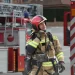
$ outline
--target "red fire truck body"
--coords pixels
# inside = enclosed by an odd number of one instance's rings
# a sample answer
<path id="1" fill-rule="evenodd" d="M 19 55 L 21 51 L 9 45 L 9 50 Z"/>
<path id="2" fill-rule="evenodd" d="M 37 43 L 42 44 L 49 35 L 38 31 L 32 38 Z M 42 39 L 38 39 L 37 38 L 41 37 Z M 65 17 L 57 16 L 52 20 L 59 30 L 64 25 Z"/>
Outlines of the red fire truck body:
<path id="1" fill-rule="evenodd" d="M 64 46 L 69 46 L 71 44 L 69 43 L 70 41 L 71 40 L 66 38 L 70 38 L 70 36 L 67 32 L 68 30 L 71 31 L 67 28 L 71 27 L 69 25 L 70 21 L 68 21 L 68 17 L 70 19 L 71 12 L 64 12 L 64 26 L 63 24 L 64 29 L 63 27 L 64 33 L 63 31 L 64 35 Z M 68 43 L 68 41 L 69 41 L 69 42 Z"/>
<path id="2" fill-rule="evenodd" d="M 27 32 L 28 29 L 27 28 L 28 24 L 29 26 L 29 21 L 31 21 L 27 18 L 24 18 L 23 13 L 22 11 L 16 10 L 12 10 L 12 12 L 4 12 L 8 7 L 10 5 L 3 4 L 2 8 L 0 9 L 2 9 L 2 13 L 0 10 L 0 72 L 6 73 L 10 71 L 15 72 L 23 72 L 25 69 L 25 62 L 26 52 L 25 48 L 26 42 L 30 37 L 28 33 Z M 9 7 L 15 7 L 15 5 L 11 6 Z M 26 7 L 24 6 L 26 10 L 27 6 Z"/>

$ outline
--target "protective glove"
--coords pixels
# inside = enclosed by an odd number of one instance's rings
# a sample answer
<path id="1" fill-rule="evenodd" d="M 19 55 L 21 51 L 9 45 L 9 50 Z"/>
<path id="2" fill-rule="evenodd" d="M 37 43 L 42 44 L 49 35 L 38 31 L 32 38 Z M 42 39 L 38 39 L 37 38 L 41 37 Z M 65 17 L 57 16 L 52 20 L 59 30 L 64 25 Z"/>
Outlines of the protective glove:
<path id="1" fill-rule="evenodd" d="M 59 73 L 61 73 L 65 70 L 65 66 L 63 65 L 65 65 L 64 61 L 59 61 Z"/>

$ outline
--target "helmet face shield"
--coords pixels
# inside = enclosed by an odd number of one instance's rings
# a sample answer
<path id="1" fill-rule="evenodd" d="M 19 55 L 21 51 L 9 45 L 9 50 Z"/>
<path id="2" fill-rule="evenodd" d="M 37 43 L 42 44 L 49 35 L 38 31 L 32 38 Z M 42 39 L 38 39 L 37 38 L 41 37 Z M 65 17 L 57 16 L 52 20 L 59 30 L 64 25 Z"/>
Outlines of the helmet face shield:
<path id="1" fill-rule="evenodd" d="M 42 16 L 42 19 L 39 24 L 47 20 L 46 18 Z"/>
<path id="2" fill-rule="evenodd" d="M 31 24 L 32 24 L 34 29 L 39 30 L 38 25 L 39 27 L 39 24 L 47 20 L 46 18 L 40 15 L 38 15 L 34 17 L 31 19 Z"/>

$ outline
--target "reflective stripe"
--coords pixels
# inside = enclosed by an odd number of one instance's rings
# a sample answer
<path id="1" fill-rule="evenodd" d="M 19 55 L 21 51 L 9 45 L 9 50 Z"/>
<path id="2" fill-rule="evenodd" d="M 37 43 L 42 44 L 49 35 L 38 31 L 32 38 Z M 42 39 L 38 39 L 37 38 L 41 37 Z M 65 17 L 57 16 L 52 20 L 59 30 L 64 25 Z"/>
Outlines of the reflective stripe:
<path id="1" fill-rule="evenodd" d="M 59 38 L 57 36 L 53 36 L 53 39 L 56 40 Z"/>
<path id="2" fill-rule="evenodd" d="M 62 55 L 58 57 L 58 60 L 60 60 L 60 58 L 64 57 Z"/>
<path id="3" fill-rule="evenodd" d="M 43 41 L 42 39 L 40 43 L 45 43 L 45 39 Z M 47 38 L 46 41 L 47 42 L 50 40 Z"/>
<path id="4" fill-rule="evenodd" d="M 53 66 L 52 62 L 43 62 L 42 65 L 44 67 L 48 67 L 51 66 L 49 67 Z M 56 64 L 56 62 L 53 63 Z"/>
<path id="5" fill-rule="evenodd" d="M 34 41 L 32 41 L 28 43 L 30 45 L 34 47 L 34 48 L 38 48 L 36 47 L 40 44 Z"/>
<path id="6" fill-rule="evenodd" d="M 27 41 L 26 45 L 27 47 L 28 43 L 32 41 L 31 39 Z"/>
<path id="7" fill-rule="evenodd" d="M 65 55 L 62 53 L 64 52 L 60 52 L 57 56 L 58 60 Z"/>

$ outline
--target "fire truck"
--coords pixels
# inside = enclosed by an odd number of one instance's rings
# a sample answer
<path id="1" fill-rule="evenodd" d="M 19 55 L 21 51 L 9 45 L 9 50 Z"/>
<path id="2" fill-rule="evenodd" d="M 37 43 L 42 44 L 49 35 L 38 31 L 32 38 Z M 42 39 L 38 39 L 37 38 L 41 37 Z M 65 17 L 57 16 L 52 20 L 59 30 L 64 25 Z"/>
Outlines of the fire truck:
<path id="1" fill-rule="evenodd" d="M 26 53 L 25 48 L 26 42 L 30 37 L 29 35 L 31 32 L 29 28 L 31 28 L 31 24 L 29 23 L 30 19 L 28 18 L 24 18 L 24 11 L 31 8 L 31 7 L 30 5 L 26 5 L 12 4 L 4 3 L 0 3 L 0 72 L 6 73 L 9 72 L 22 72 L 23 74 L 24 75 L 25 65 L 25 61 Z"/>
<path id="2" fill-rule="evenodd" d="M 65 10 L 64 15 L 64 26 L 63 24 L 64 30 L 64 46 L 70 46 L 70 21 L 71 17 L 70 19 L 71 15 L 71 12 L 68 11 L 67 13 Z"/>
<path id="3" fill-rule="evenodd" d="M 70 6 L 71 10 L 72 11 L 66 12 L 64 12 L 64 23 L 63 28 L 64 26 L 63 30 L 64 28 L 64 46 L 70 46 L 70 60 L 71 66 L 70 64 L 71 70 L 71 75 L 75 75 L 75 0 L 71 0 L 71 8 Z"/>

